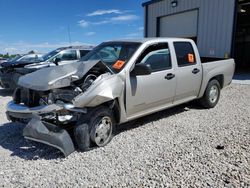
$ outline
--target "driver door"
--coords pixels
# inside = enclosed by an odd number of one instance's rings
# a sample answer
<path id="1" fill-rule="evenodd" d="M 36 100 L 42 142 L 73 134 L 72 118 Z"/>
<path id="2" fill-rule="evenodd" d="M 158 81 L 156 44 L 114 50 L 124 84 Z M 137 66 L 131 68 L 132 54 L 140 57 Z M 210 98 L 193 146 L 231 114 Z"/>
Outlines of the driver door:
<path id="1" fill-rule="evenodd" d="M 150 46 L 146 48 L 139 58 L 136 63 L 141 63 L 150 64 L 152 72 L 150 75 L 146 75 L 140 76 L 141 75 L 134 76 L 130 74 L 129 78 L 126 79 L 126 108 L 128 119 L 130 119 L 157 111 L 171 105 L 174 99 L 176 86 L 176 80 L 173 67 L 171 61 L 170 51 L 167 43 L 159 43 Z"/>

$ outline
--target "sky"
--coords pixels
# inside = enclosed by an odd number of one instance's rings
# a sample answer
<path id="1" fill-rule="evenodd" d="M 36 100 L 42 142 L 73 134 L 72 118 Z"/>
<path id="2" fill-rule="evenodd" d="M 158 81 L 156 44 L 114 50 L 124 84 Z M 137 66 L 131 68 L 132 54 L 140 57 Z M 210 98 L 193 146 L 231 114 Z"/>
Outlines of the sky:
<path id="1" fill-rule="evenodd" d="M 31 50 L 34 50 L 38 52 L 45 53 L 59 47 L 73 45 L 79 45 L 86 44 L 97 45 L 104 41 L 116 39 L 133 38 L 143 38 L 143 26 L 144 20 L 142 3 L 147 0 L 61 0 L 0 0 L 0 16 L 1 20 L 0 25 L 0 53 L 3 54 L 10 53 L 8 54 L 25 53 Z"/>

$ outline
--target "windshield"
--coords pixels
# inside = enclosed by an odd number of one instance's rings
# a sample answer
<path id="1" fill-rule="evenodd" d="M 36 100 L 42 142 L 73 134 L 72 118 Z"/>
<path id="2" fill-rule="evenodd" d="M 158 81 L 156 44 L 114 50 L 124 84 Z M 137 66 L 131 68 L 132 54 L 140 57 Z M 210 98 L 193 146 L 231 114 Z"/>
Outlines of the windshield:
<path id="1" fill-rule="evenodd" d="M 17 61 L 24 62 L 35 62 L 41 60 L 39 57 L 39 55 L 33 54 L 35 55 L 31 54 L 27 54 L 29 55 L 26 55 L 18 59 Z"/>
<path id="2" fill-rule="evenodd" d="M 48 60 L 52 57 L 59 53 L 61 51 L 59 50 L 56 50 L 52 51 L 42 56 L 43 61 L 47 61 Z"/>
<path id="3" fill-rule="evenodd" d="M 81 59 L 82 61 L 95 60 L 100 60 L 107 66 L 116 73 L 120 72 L 125 66 L 135 52 L 139 47 L 142 43 L 134 42 L 107 42 L 101 44 L 95 48 L 89 53 Z"/>
<path id="4" fill-rule="evenodd" d="M 21 55 L 17 55 L 13 58 L 11 58 L 6 61 L 8 62 L 15 61 L 19 60 L 22 56 Z"/>

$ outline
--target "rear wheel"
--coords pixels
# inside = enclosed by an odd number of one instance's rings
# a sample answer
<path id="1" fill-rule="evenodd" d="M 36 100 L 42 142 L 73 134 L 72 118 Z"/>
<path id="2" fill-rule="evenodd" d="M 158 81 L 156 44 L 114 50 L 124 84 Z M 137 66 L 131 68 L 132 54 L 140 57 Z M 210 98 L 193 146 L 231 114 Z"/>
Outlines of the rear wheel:
<path id="1" fill-rule="evenodd" d="M 108 144 L 112 139 L 115 127 L 115 122 L 112 111 L 107 107 L 105 107 L 101 106 L 103 107 L 99 107 L 92 109 L 90 109 L 88 113 L 80 118 L 79 122 L 75 130 L 75 136 L 78 147 L 81 151 L 85 151 L 92 147 L 93 146 L 97 146 L 102 147 Z"/>
<path id="2" fill-rule="evenodd" d="M 221 89 L 219 82 L 216 80 L 212 80 L 209 82 L 203 97 L 199 100 L 200 104 L 205 108 L 209 109 L 210 108 L 214 108 L 217 104 L 219 100 L 220 96 L 220 87 Z"/>

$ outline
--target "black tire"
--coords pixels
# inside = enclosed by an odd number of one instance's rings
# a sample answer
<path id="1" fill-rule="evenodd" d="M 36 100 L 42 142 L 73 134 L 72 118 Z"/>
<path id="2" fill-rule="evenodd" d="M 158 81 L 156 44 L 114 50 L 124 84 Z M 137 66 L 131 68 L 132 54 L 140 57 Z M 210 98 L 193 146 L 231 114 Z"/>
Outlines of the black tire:
<path id="1" fill-rule="evenodd" d="M 81 151 L 86 151 L 90 149 L 95 146 L 97 146 L 102 147 L 106 145 L 112 140 L 114 132 L 115 132 L 115 120 L 113 115 L 112 110 L 107 107 L 103 106 L 100 106 L 100 107 L 89 109 L 87 114 L 82 115 L 79 120 L 77 124 L 74 132 L 75 136 L 75 140 L 77 144 L 78 149 Z M 100 131 L 103 127 L 104 126 L 109 127 L 111 128 L 107 130 L 107 135 L 106 135 L 102 137 L 108 137 L 102 141 L 100 138 L 100 142 L 97 142 L 100 136 L 98 134 L 104 133 Z M 99 123 L 106 120 L 108 119 L 107 124 L 108 125 L 103 125 L 106 123 Z"/>
<path id="2" fill-rule="evenodd" d="M 219 100 L 220 96 L 220 93 L 221 87 L 218 81 L 216 80 L 211 80 L 208 84 L 204 94 L 202 98 L 199 101 L 199 102 L 203 107 L 207 109 L 212 108 L 214 108 L 217 104 Z M 216 97 L 214 97 L 213 101 L 211 95 L 211 94 L 210 93 L 215 90 L 218 92 L 214 95 L 216 95 Z"/>

